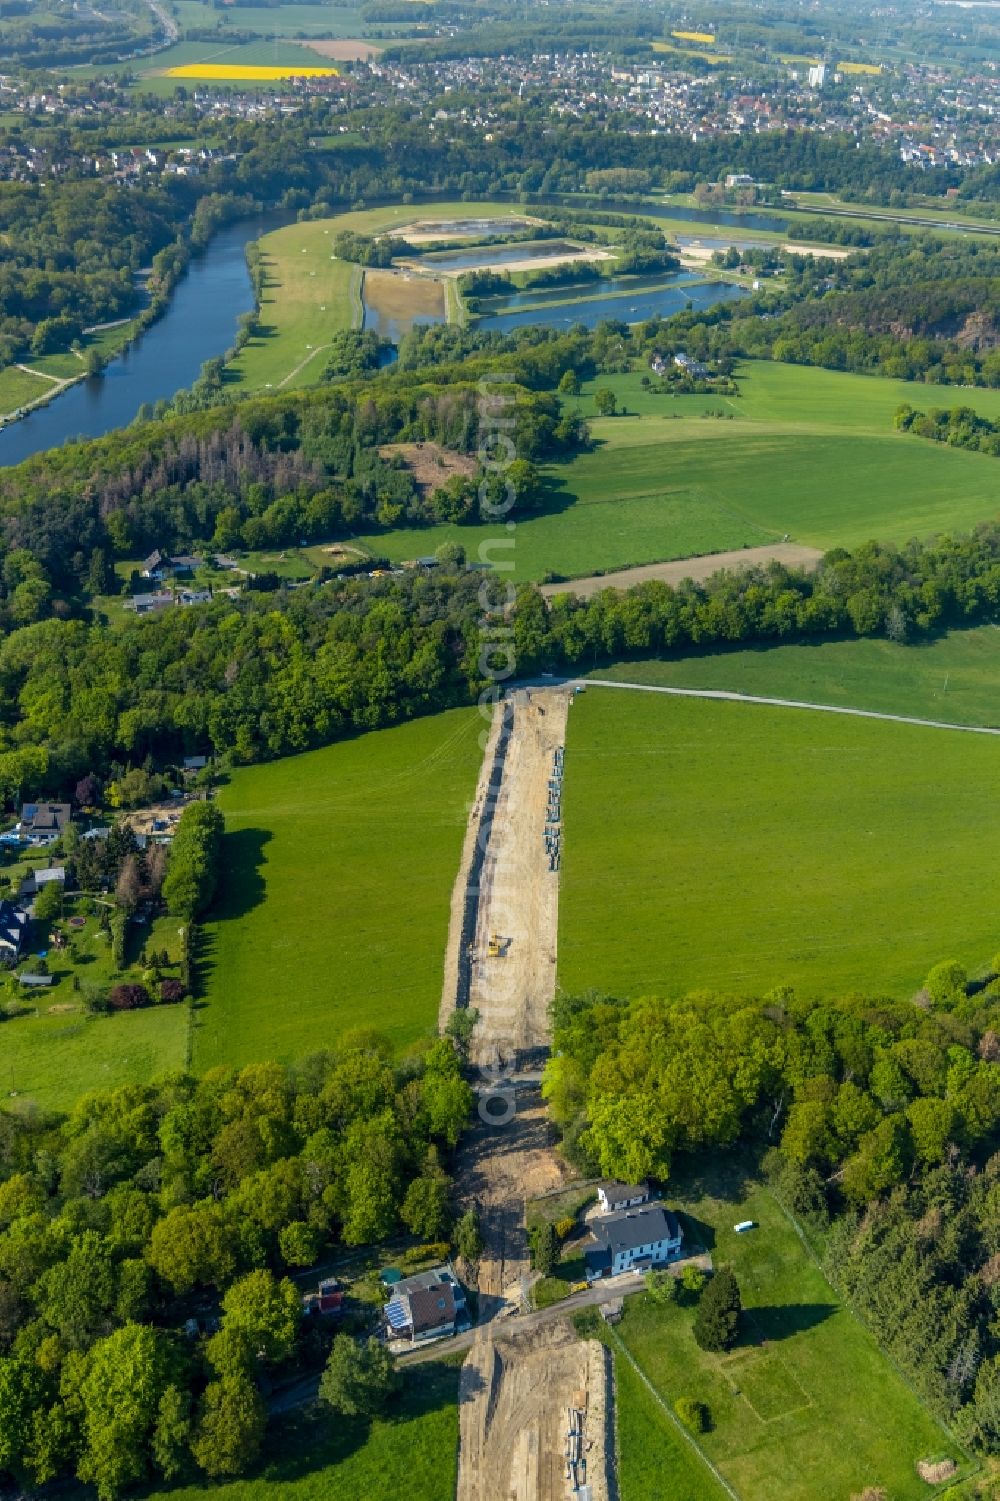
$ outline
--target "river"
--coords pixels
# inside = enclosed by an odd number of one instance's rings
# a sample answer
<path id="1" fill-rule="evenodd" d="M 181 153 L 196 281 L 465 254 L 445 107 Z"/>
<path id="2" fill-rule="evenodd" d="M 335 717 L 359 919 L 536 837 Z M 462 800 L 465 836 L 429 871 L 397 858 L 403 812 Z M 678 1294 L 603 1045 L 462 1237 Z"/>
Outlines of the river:
<path id="1" fill-rule="evenodd" d="M 254 308 L 254 296 L 245 254 L 249 242 L 289 221 L 287 215 L 272 214 L 242 220 L 220 230 L 203 252 L 195 256 L 177 285 L 165 313 L 106 368 L 102 375 L 79 382 L 54 400 L 0 431 L 0 465 L 13 465 L 41 451 L 79 437 L 96 438 L 130 423 L 143 403 L 152 404 L 192 385 L 206 360 L 223 354 L 233 343 L 240 315 Z"/>

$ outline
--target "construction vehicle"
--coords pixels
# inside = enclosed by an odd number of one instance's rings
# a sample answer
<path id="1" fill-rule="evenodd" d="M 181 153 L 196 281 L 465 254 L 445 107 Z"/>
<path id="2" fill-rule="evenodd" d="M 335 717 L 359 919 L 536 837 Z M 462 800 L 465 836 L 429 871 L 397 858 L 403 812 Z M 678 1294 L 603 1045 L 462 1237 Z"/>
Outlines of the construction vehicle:
<path id="1" fill-rule="evenodd" d="M 493 933 L 489 938 L 487 951 L 488 957 L 495 958 L 504 956 L 506 951 L 506 947 L 499 934 Z"/>

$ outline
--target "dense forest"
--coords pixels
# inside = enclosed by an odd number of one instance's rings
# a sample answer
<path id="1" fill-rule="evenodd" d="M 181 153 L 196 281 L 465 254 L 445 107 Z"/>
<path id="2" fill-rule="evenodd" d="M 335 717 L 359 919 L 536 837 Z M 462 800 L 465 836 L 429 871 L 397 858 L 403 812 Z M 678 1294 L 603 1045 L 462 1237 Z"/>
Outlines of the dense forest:
<path id="1" fill-rule="evenodd" d="M 669 1183 L 672 1166 L 691 1154 L 740 1148 L 763 1160 L 774 1190 L 814 1237 L 830 1277 L 861 1313 L 925 1400 L 969 1443 L 992 1452 L 999 1441 L 1000 1345 L 996 1324 L 1000 1118 L 1000 987 L 971 985 L 959 965 L 947 962 L 934 967 L 915 1003 L 886 1000 L 876 993 L 820 1002 L 783 988 L 760 999 L 702 992 L 669 1002 L 652 998 L 628 1002 L 604 996 L 562 997 L 553 1006 L 553 1051 L 543 1088 L 568 1150 L 582 1168 L 635 1182 L 649 1174 Z"/>
<path id="2" fill-rule="evenodd" d="M 443 1038 L 393 1061 L 389 1047 L 374 1033 L 359 1033 L 292 1069 L 273 1063 L 212 1071 L 199 1080 L 184 1075 L 85 1097 L 63 1121 L 0 1115 L 0 1472 L 36 1484 L 74 1474 L 107 1501 L 137 1482 L 242 1474 L 257 1460 L 267 1423 L 263 1395 L 285 1371 L 319 1370 L 330 1338 L 303 1315 L 303 1292 L 288 1276 L 337 1249 L 383 1240 L 404 1230 L 427 1243 L 450 1234 L 448 1159 L 468 1116 L 472 1098 L 452 1042 Z"/>

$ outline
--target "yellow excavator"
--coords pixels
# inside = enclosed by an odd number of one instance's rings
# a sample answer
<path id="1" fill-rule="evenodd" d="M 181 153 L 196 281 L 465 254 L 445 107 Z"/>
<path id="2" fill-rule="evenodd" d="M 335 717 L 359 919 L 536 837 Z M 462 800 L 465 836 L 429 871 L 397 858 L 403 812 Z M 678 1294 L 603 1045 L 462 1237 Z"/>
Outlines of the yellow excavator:
<path id="1" fill-rule="evenodd" d="M 498 933 L 492 933 L 488 942 L 487 955 L 491 958 L 504 957 L 505 955 L 507 946 Z"/>

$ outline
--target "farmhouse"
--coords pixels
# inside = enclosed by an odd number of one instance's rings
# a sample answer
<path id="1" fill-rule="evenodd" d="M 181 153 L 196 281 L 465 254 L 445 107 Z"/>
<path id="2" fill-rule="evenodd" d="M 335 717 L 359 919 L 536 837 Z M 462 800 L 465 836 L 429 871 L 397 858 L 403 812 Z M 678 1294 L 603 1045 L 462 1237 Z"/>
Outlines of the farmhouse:
<path id="1" fill-rule="evenodd" d="M 598 1189 L 598 1200 L 603 1214 L 608 1214 L 645 1203 L 650 1199 L 650 1191 L 648 1183 L 634 1184 L 624 1184 L 614 1180 L 601 1185 Z"/>
<path id="2" fill-rule="evenodd" d="M 700 380 L 708 378 L 710 372 L 707 366 L 683 353 L 674 354 L 673 364 L 692 378 Z"/>
<path id="3" fill-rule="evenodd" d="M 29 920 L 28 914 L 24 909 L 4 898 L 0 903 L 0 955 L 16 957 L 20 952 Z"/>
<path id="4" fill-rule="evenodd" d="M 455 1333 L 457 1326 L 468 1321 L 464 1289 L 449 1268 L 439 1267 L 395 1283 L 389 1300 L 384 1309 L 389 1337 L 395 1339 L 408 1339 L 412 1343 L 419 1343 Z"/>
<path id="5" fill-rule="evenodd" d="M 591 1281 L 633 1270 L 643 1270 L 668 1261 L 680 1253 L 683 1236 L 677 1217 L 661 1203 L 655 1202 L 597 1219 L 592 1228 L 595 1244 L 585 1251 L 586 1278 Z"/>
<path id="6" fill-rule="evenodd" d="M 43 846 L 55 842 L 69 824 L 71 816 L 71 809 L 69 803 L 27 803 L 22 806 L 17 832 L 22 840 L 36 846 Z"/>

